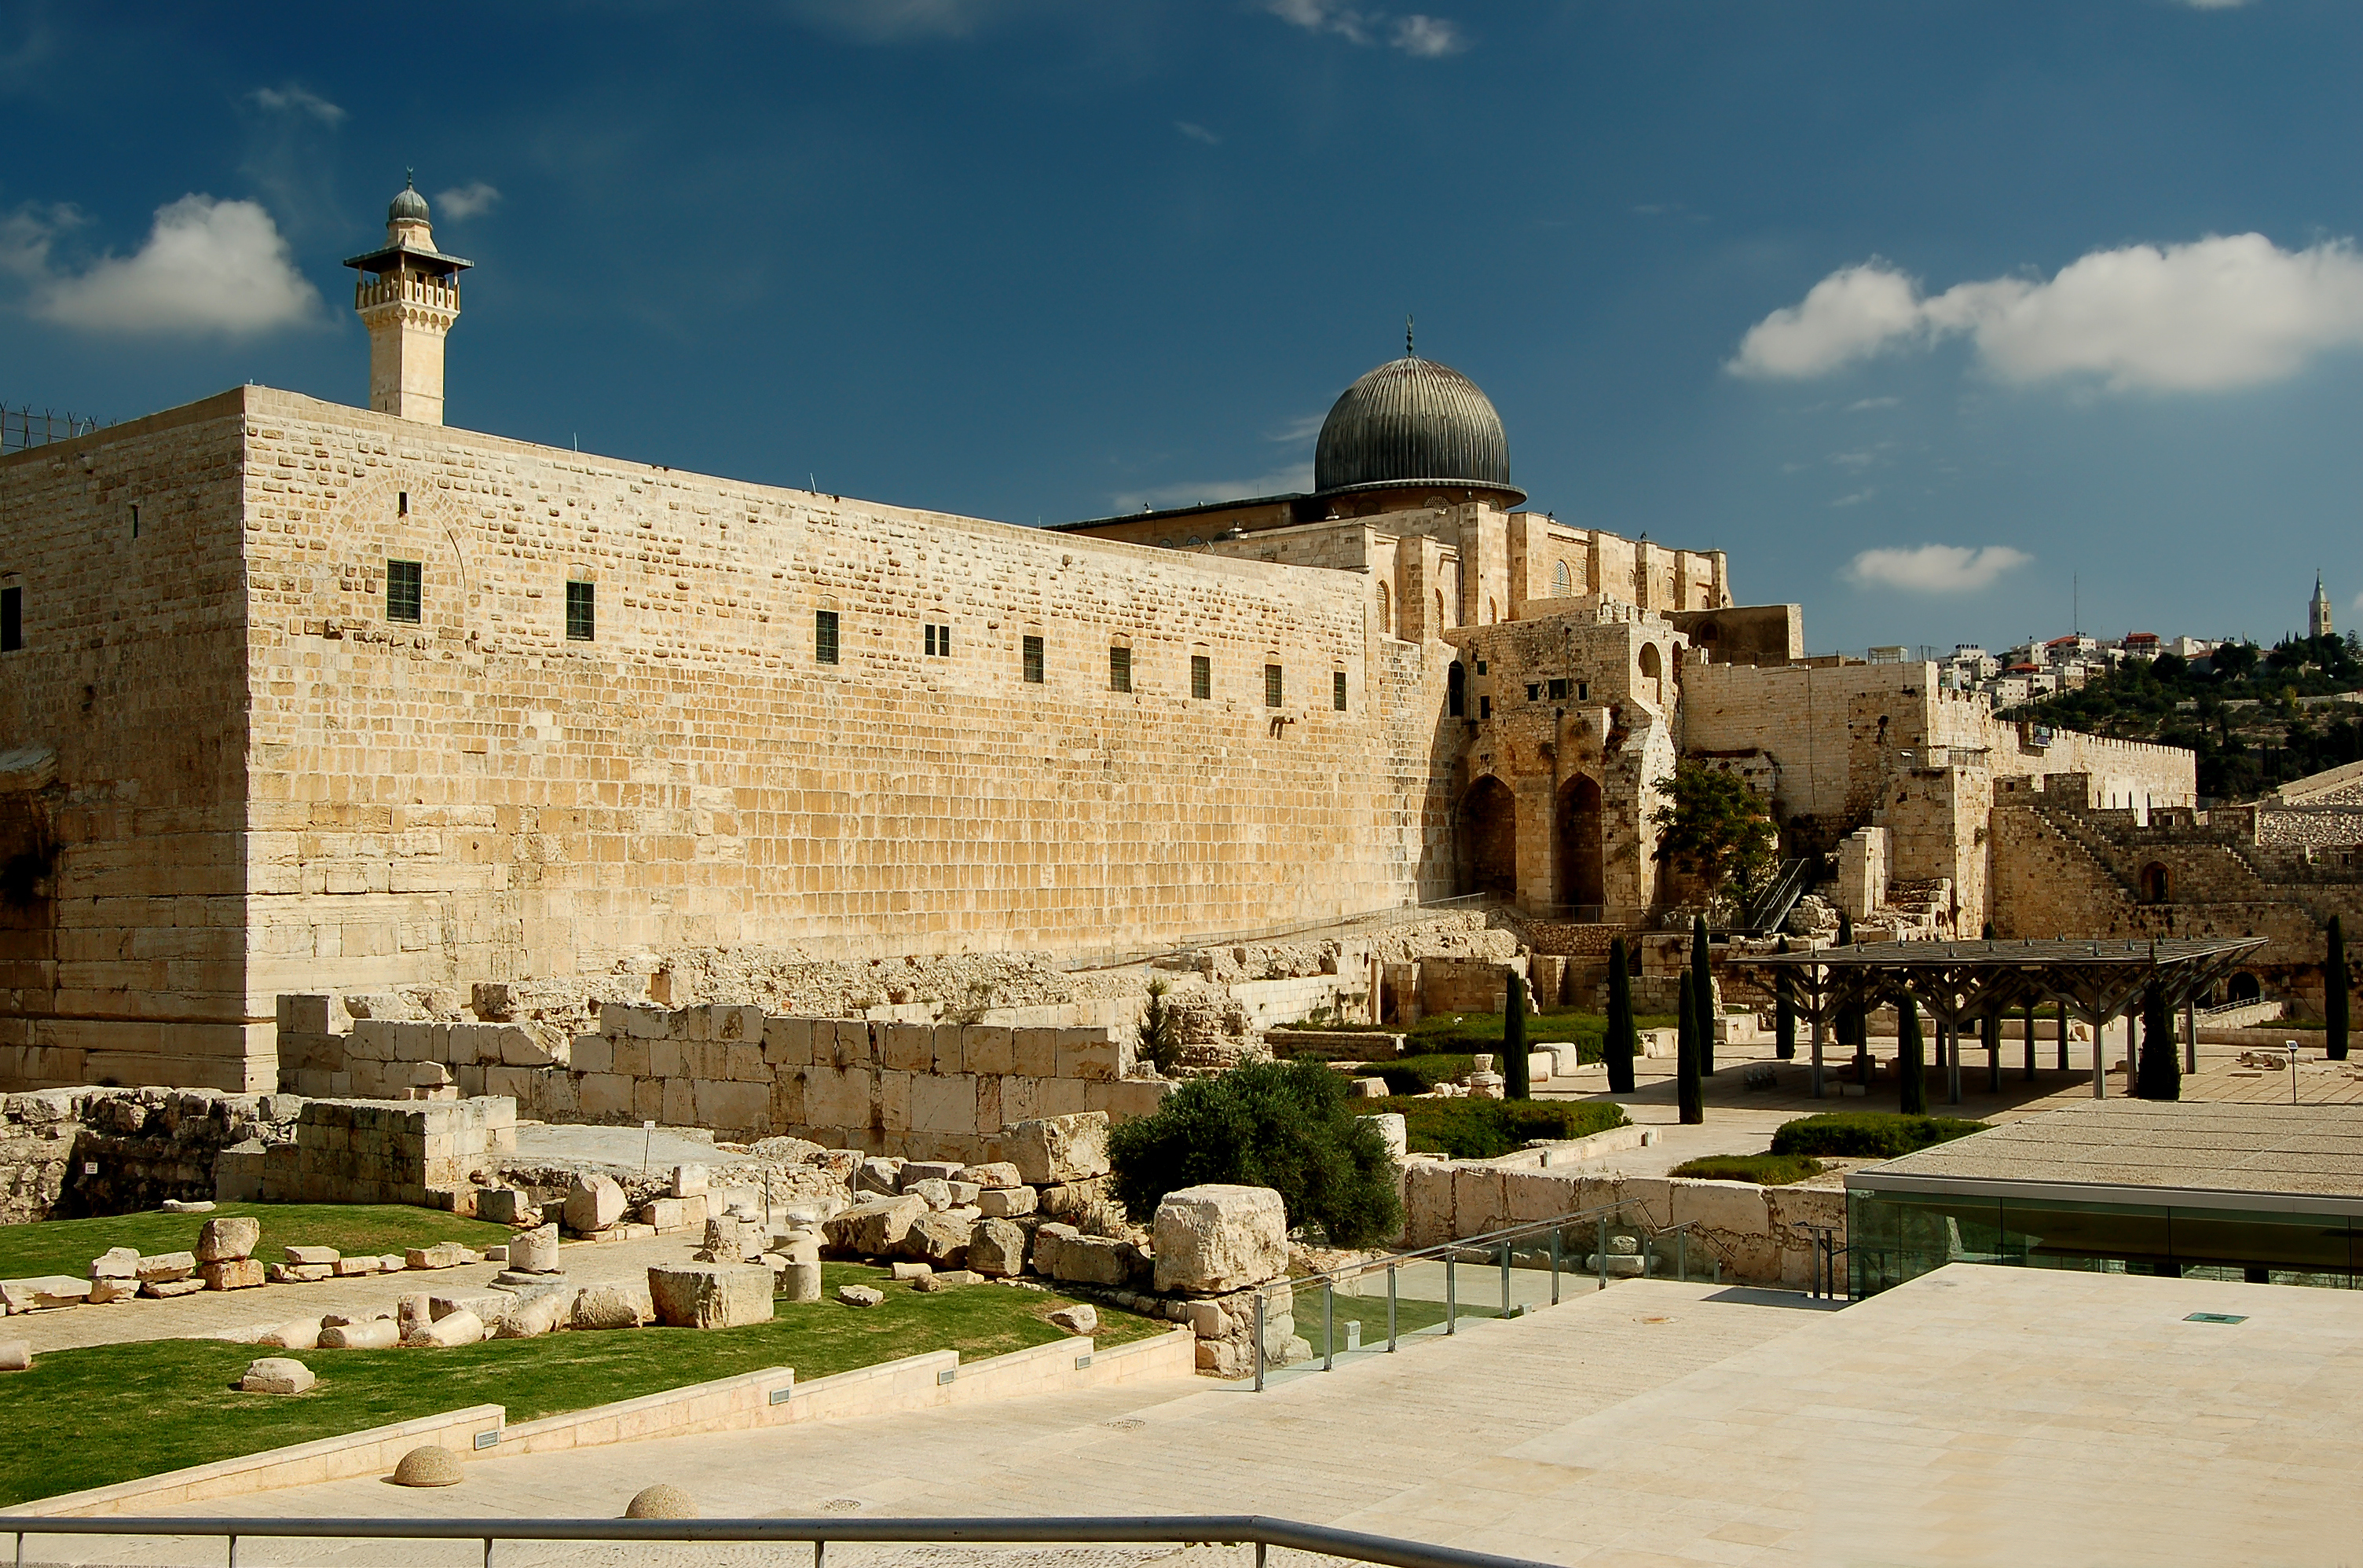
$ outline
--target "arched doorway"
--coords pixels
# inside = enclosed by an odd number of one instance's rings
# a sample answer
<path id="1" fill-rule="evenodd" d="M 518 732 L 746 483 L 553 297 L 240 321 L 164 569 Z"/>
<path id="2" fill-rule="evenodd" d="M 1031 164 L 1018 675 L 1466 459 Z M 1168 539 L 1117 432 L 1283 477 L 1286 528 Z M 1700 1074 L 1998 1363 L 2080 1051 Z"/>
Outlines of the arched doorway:
<path id="1" fill-rule="evenodd" d="M 1501 781 L 1489 775 L 1479 780 L 1462 798 L 1458 817 L 1458 846 L 1462 893 L 1514 898 L 1517 892 L 1517 849 L 1514 797 Z"/>
<path id="2" fill-rule="evenodd" d="M 1597 906 L 1604 904 L 1604 873 L 1603 793 L 1599 784 L 1590 777 L 1579 774 L 1561 788 L 1557 817 L 1559 902 L 1571 906 Z"/>
<path id="3" fill-rule="evenodd" d="M 1664 698 L 1663 686 L 1664 667 L 1662 658 L 1656 645 L 1645 643 L 1638 653 L 1638 665 L 1643 695 L 1655 706 L 1662 706 Z"/>
<path id="4" fill-rule="evenodd" d="M 2257 975 L 2244 972 L 2233 974 L 2226 986 L 2226 998 L 2230 1003 L 2258 1002 L 2261 996 L 2261 986 Z"/>
<path id="5" fill-rule="evenodd" d="M 2140 895 L 2143 902 L 2152 904 L 2162 904 L 2169 901 L 2171 878 L 2168 867 L 2158 862 L 2152 862 L 2143 867 L 2139 874 Z"/>

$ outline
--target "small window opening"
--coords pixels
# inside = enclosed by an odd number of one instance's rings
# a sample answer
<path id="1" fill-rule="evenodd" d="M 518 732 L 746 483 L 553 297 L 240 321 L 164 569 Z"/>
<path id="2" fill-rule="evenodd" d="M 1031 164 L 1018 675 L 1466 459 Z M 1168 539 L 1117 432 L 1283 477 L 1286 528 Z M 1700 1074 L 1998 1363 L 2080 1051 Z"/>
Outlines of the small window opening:
<path id="1" fill-rule="evenodd" d="M 1191 696 L 1196 700 L 1209 700 L 1211 695 L 1211 658 L 1206 655 L 1193 655 L 1190 661 Z"/>
<path id="2" fill-rule="evenodd" d="M 1589 700 L 1589 693 L 1588 683 L 1579 682 L 1576 685 L 1576 698 L 1580 701 Z"/>
<path id="3" fill-rule="evenodd" d="M 389 560 L 386 564 L 386 616 L 389 620 L 415 623 L 421 621 L 423 599 L 421 562 L 409 561 Z"/>
<path id="4" fill-rule="evenodd" d="M 399 517 L 409 517 L 411 510 L 409 493 L 405 490 L 397 493 L 397 512 Z"/>
<path id="5" fill-rule="evenodd" d="M 591 641 L 595 638 L 595 585 L 589 582 L 570 580 L 566 584 L 565 611 L 565 634 L 569 640 Z"/>
<path id="6" fill-rule="evenodd" d="M 1109 649 L 1109 686 L 1112 691 L 1128 694 L 1132 689 L 1131 651 L 1128 647 L 1114 646 Z"/>
<path id="7" fill-rule="evenodd" d="M 1454 661 L 1448 665 L 1447 682 L 1447 701 L 1448 717 L 1464 717 L 1466 676 L 1465 667 L 1459 661 Z"/>
<path id="8" fill-rule="evenodd" d="M 1282 706 L 1284 698 L 1284 680 L 1282 665 L 1268 663 L 1265 667 L 1265 700 L 1267 707 L 1278 707 Z"/>
<path id="9" fill-rule="evenodd" d="M 815 655 L 816 662 L 833 665 L 839 662 L 839 617 L 838 612 L 823 610 L 815 612 Z"/>
<path id="10" fill-rule="evenodd" d="M 136 539 L 140 537 L 142 522 L 140 506 L 136 503 L 129 506 L 130 536 Z"/>
<path id="11" fill-rule="evenodd" d="M 1342 712 L 1348 709 L 1348 677 L 1344 672 L 1333 672 L 1333 710 Z"/>
<path id="12" fill-rule="evenodd" d="M 1491 695 L 1480 695 L 1480 719 L 1489 719 L 1491 715 Z"/>
<path id="13" fill-rule="evenodd" d="M 1525 687 L 1526 698 L 1529 702 L 1540 701 L 1542 694 L 1542 685 L 1538 683 L 1528 683 Z"/>
<path id="14" fill-rule="evenodd" d="M 951 647 L 951 628 L 948 624 L 929 623 L 925 628 L 925 653 L 930 657 L 949 657 Z"/>
<path id="15" fill-rule="evenodd" d="M 1044 639 L 1038 636 L 1026 636 L 1023 639 L 1023 680 L 1028 684 L 1044 684 L 1045 676 Z"/>
<path id="16" fill-rule="evenodd" d="M 22 648 L 22 623 L 23 590 L 21 586 L 0 587 L 0 651 L 16 651 Z"/>
<path id="17" fill-rule="evenodd" d="M 1570 696 L 1571 683 L 1567 679 L 1551 679 L 1548 684 L 1548 695 L 1552 701 L 1564 701 Z"/>
<path id="18" fill-rule="evenodd" d="M 1489 666 L 1486 660 L 1480 658 L 1475 662 L 1475 673 L 1480 675 L 1487 674 Z"/>

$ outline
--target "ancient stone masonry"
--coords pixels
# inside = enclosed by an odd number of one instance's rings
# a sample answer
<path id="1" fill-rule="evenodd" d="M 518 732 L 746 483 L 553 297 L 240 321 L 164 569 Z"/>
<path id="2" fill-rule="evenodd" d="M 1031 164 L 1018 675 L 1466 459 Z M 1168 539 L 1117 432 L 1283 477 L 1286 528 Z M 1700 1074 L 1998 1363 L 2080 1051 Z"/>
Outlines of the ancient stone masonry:
<path id="1" fill-rule="evenodd" d="M 227 1148 L 291 1141 L 302 1102 L 292 1095 L 227 1095 L 217 1091 L 85 1087 L 13 1094 L 0 1098 L 0 1224 L 128 1212 L 155 1207 L 167 1200 L 205 1200 L 216 1196 L 216 1162 Z"/>

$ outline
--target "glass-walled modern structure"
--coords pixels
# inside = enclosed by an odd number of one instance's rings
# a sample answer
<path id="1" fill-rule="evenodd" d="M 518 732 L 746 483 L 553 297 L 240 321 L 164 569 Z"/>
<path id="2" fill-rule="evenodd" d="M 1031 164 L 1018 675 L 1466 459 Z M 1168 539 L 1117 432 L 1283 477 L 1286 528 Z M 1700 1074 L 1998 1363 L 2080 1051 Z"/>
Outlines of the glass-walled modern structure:
<path id="1" fill-rule="evenodd" d="M 2119 1102 L 2051 1111 L 1847 1175 L 1848 1257 L 1852 1294 L 1865 1296 L 1954 1262 L 2347 1288 L 2363 1284 L 2363 1106 L 2300 1106 Z"/>

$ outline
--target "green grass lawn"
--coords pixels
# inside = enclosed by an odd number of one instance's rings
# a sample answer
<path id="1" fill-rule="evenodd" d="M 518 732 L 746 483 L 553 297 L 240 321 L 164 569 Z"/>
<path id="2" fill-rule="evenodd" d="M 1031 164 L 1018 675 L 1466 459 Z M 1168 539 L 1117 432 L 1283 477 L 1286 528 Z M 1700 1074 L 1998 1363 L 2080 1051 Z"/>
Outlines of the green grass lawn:
<path id="1" fill-rule="evenodd" d="M 658 1328 L 571 1332 L 440 1350 L 292 1351 L 318 1376 L 314 1389 L 296 1396 L 239 1393 L 233 1385 L 257 1355 L 291 1353 L 207 1340 L 163 1340 L 56 1351 L 38 1357 L 32 1371 L 7 1375 L 4 1404 L 11 1440 L 0 1449 L 0 1504 L 13 1504 L 485 1403 L 502 1404 L 513 1423 L 779 1365 L 793 1366 L 800 1382 L 922 1352 L 955 1348 L 966 1362 L 1052 1341 L 1064 1336 L 1045 1318 L 1071 1297 L 981 1283 L 925 1296 L 889 1280 L 885 1270 L 857 1263 L 824 1264 L 825 1296 L 845 1284 L 876 1284 L 886 1298 L 873 1308 L 780 1303 L 774 1322 L 723 1331 Z M 1108 1347 L 1161 1333 L 1170 1324 L 1101 1306 L 1097 1345 Z"/>
<path id="2" fill-rule="evenodd" d="M 286 1244 L 330 1246 L 345 1253 L 385 1253 L 451 1240 L 477 1249 L 507 1241 L 511 1228 L 430 1209 L 397 1205 L 315 1205 L 222 1203 L 209 1215 L 140 1214 L 0 1226 L 0 1280 L 59 1273 L 84 1278 L 90 1262 L 115 1246 L 130 1246 L 146 1255 L 193 1250 L 206 1218 L 249 1215 L 262 1220 L 262 1237 L 254 1255 L 265 1262 L 282 1262 Z"/>

